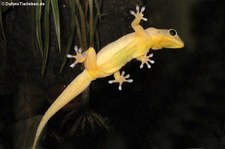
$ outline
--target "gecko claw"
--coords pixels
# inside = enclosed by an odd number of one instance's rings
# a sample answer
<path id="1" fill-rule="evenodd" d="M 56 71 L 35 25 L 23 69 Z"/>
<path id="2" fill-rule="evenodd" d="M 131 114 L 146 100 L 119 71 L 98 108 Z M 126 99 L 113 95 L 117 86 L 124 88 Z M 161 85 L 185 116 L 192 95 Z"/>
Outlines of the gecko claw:
<path id="1" fill-rule="evenodd" d="M 121 90 L 122 90 L 122 84 L 125 82 L 132 83 L 133 81 L 133 79 L 128 79 L 130 76 L 128 73 L 125 77 L 125 73 L 123 70 L 121 74 L 119 77 L 115 78 L 115 80 L 109 80 L 108 83 L 110 84 L 115 83 L 119 83 L 118 89 Z"/>
<path id="2" fill-rule="evenodd" d="M 75 59 L 74 64 L 73 62 L 70 66 L 72 69 L 76 64 L 81 63 L 83 63 L 86 58 L 86 53 L 82 53 L 82 49 L 77 47 L 75 44 L 74 49 L 76 54 L 75 55 L 67 54 L 67 58 L 74 58 Z"/>

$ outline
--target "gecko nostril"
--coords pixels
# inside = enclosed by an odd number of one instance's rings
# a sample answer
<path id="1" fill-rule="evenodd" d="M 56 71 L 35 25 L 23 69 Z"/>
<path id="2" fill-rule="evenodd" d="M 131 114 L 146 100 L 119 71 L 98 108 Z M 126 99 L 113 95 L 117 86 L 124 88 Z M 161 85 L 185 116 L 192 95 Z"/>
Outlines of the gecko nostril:
<path id="1" fill-rule="evenodd" d="M 172 29 L 168 29 L 170 30 L 168 32 L 171 34 L 169 35 L 176 36 L 177 34 L 176 30 Z"/>

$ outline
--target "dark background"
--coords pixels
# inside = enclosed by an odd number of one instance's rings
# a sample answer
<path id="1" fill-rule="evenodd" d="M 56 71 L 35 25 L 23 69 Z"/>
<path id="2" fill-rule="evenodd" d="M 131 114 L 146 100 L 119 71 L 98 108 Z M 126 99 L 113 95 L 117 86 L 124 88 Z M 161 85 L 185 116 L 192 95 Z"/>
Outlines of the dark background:
<path id="1" fill-rule="evenodd" d="M 225 148 L 225 94 L 224 90 L 225 64 L 224 58 L 225 54 L 225 0 L 153 0 L 149 1 L 145 0 L 111 0 L 103 2 L 102 12 L 107 14 L 98 25 L 101 47 L 132 31 L 130 24 L 133 18 L 129 13 L 130 9 L 134 10 L 137 3 L 146 6 L 145 16 L 149 19 L 142 24 L 146 28 L 152 26 L 158 28 L 175 28 L 185 43 L 184 49 L 164 49 L 157 51 L 153 51 L 155 63 L 151 69 L 139 69 L 140 62 L 134 60 L 121 69 L 129 73 L 134 82 L 123 86 L 123 91 L 118 91 L 117 85 L 110 85 L 106 82 L 113 77 L 95 80 L 92 84 L 90 90 L 90 103 L 88 108 L 80 108 L 79 113 L 64 124 L 60 123 L 65 120 L 67 115 L 72 110 L 61 110 L 50 121 L 42 142 L 45 148 L 66 148 L 109 149 L 171 149 L 192 148 L 221 149 Z M 53 91 L 57 92 L 57 85 L 70 82 L 77 74 L 81 72 L 79 68 L 71 70 L 68 65 L 62 73 L 58 73 L 60 61 L 56 61 L 60 56 L 52 46 L 46 75 L 41 78 L 40 69 L 32 51 L 33 45 L 35 41 L 33 8 L 23 7 L 8 11 L 3 14 L 3 19 L 7 42 L 5 43 L 1 41 L 0 94 L 0 148 L 28 148 L 32 141 L 40 117 L 50 105 L 49 98 Z M 92 130 L 87 126 L 85 130 L 79 129 L 71 135 L 68 133 L 74 125 L 79 114 L 89 114 L 94 112 L 105 118 L 110 131 L 100 127 Z M 65 1 L 60 1 L 62 21 L 62 32 L 69 32 L 66 28 L 67 10 Z M 62 33 L 62 41 L 67 40 L 66 36 Z"/>

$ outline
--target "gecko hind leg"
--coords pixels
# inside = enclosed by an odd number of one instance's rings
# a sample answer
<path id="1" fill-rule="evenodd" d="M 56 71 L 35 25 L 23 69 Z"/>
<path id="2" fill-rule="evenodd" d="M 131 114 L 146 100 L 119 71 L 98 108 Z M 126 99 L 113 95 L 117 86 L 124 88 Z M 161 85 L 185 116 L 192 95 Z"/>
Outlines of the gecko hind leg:
<path id="1" fill-rule="evenodd" d="M 76 44 L 74 48 L 74 49 L 76 53 L 75 55 L 67 54 L 67 58 L 74 58 L 75 59 L 74 64 L 73 62 L 70 66 L 72 69 L 76 64 L 81 63 L 83 63 L 85 60 L 87 56 L 85 52 L 83 53 L 82 54 L 82 49 L 77 47 Z"/>
<path id="2" fill-rule="evenodd" d="M 133 81 L 133 79 L 128 79 L 130 76 L 128 73 L 125 77 L 125 73 L 126 72 L 122 71 L 121 75 L 119 71 L 118 71 L 114 73 L 114 76 L 115 80 L 111 80 L 107 82 L 110 84 L 115 83 L 119 83 L 119 85 L 118 89 L 121 90 L 122 90 L 122 84 L 125 82 L 132 83 Z"/>

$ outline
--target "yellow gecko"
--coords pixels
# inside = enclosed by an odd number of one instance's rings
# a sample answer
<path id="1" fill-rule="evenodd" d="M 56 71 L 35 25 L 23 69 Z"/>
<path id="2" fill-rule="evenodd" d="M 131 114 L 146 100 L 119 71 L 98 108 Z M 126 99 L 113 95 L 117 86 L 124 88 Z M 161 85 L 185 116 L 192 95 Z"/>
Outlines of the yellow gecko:
<path id="1" fill-rule="evenodd" d="M 184 47 L 184 44 L 174 29 L 157 29 L 152 27 L 145 29 L 140 25 L 141 20 L 147 21 L 143 14 L 145 7 L 140 8 L 139 6 L 136 6 L 136 12 L 130 11 L 131 14 L 135 16 L 135 18 L 131 24 L 131 26 L 134 30 L 134 32 L 126 35 L 113 42 L 109 44 L 104 47 L 96 54 L 95 50 L 91 47 L 82 54 L 82 50 L 75 46 L 76 55 L 72 55 L 68 54 L 67 57 L 76 59 L 74 63 L 69 66 L 74 67 L 78 63 L 84 63 L 85 69 L 82 73 L 75 78 L 59 96 L 49 108 L 42 118 L 37 130 L 32 148 L 34 149 L 37 143 L 41 133 L 44 127 L 50 118 L 64 106 L 87 88 L 93 80 L 109 76 L 113 74 L 115 79 L 116 80 L 110 80 L 109 83 L 119 83 L 119 90 L 122 90 L 122 84 L 125 82 L 133 83 L 133 79 L 129 79 L 130 75 L 125 75 L 124 71 L 120 74 L 119 70 L 130 61 L 134 59 L 141 61 L 140 69 L 146 64 L 149 69 L 154 62 L 154 61 L 150 59 L 154 54 L 147 55 L 150 49 L 157 50 L 163 48 L 180 48 Z"/>

